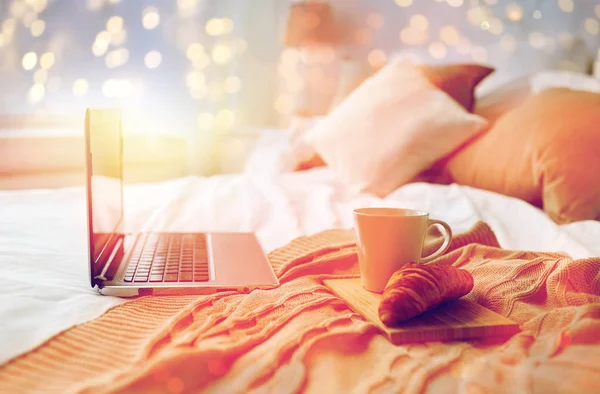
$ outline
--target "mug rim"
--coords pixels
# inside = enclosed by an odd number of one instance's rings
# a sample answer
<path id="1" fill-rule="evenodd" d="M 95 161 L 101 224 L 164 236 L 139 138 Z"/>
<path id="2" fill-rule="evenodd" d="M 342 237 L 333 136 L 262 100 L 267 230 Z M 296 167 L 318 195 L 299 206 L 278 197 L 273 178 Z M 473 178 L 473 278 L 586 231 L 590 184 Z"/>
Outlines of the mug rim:
<path id="1" fill-rule="evenodd" d="M 427 216 L 430 214 L 424 211 L 405 208 L 385 207 L 365 207 L 353 209 L 353 213 L 356 215 L 376 217 L 420 217 Z"/>

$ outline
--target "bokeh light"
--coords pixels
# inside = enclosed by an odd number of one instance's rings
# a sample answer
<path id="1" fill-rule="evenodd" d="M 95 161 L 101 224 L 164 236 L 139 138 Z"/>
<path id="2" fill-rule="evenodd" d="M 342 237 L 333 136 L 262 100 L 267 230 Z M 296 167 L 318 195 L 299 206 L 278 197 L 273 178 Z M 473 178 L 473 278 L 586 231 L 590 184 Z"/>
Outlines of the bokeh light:
<path id="1" fill-rule="evenodd" d="M 145 55 L 144 59 L 144 63 L 147 68 L 152 69 L 158 68 L 162 61 L 162 54 L 159 52 L 155 50 L 151 51 L 150 51 Z"/>
<path id="2" fill-rule="evenodd" d="M 570 13 L 571 12 L 574 10 L 574 1 L 572 0 L 558 0 L 558 4 L 560 9 L 564 12 Z"/>
<path id="3" fill-rule="evenodd" d="M 488 56 L 488 52 L 486 48 L 479 46 L 473 46 L 471 50 L 471 56 L 474 61 L 479 63 L 483 63 L 487 62 Z"/>
<path id="4" fill-rule="evenodd" d="M 186 85 L 191 89 L 196 89 L 200 87 L 204 87 L 206 83 L 206 79 L 204 74 L 202 72 L 198 71 L 193 71 L 188 74 L 186 78 Z"/>
<path id="5" fill-rule="evenodd" d="M 514 21 L 518 21 L 522 19 L 523 15 L 523 8 L 519 4 L 515 2 L 511 2 L 506 6 L 505 11 L 507 16 L 509 20 Z"/>
<path id="6" fill-rule="evenodd" d="M 157 8 L 153 7 L 148 7 L 144 9 L 142 19 L 142 24 L 145 29 L 151 30 L 156 28 L 160 23 L 160 15 Z"/>
<path id="7" fill-rule="evenodd" d="M 48 74 L 47 70 L 43 69 L 39 69 L 35 71 L 33 78 L 34 83 L 43 85 L 47 82 L 48 78 Z"/>
<path id="8" fill-rule="evenodd" d="M 231 60 L 232 56 L 231 50 L 228 45 L 222 44 L 216 44 L 212 50 L 212 58 L 215 63 L 220 64 L 227 64 Z"/>
<path id="9" fill-rule="evenodd" d="M 51 68 L 55 63 L 55 55 L 51 52 L 47 52 L 43 54 L 42 54 L 40 58 L 40 67 L 43 69 L 47 70 Z"/>
<path id="10" fill-rule="evenodd" d="M 450 45 L 455 45 L 459 42 L 460 38 L 458 31 L 454 26 L 448 25 L 449 26 L 445 26 L 440 29 L 440 39 L 446 43 Z"/>
<path id="11" fill-rule="evenodd" d="M 225 91 L 228 93 L 233 94 L 239 92 L 241 88 L 241 80 L 239 77 L 235 76 L 228 76 L 225 80 L 224 85 Z"/>
<path id="12" fill-rule="evenodd" d="M 30 31 L 33 37 L 38 37 L 42 36 L 45 30 L 46 26 L 45 22 L 42 20 L 36 20 L 31 24 L 30 29 Z"/>
<path id="13" fill-rule="evenodd" d="M 86 95 L 89 89 L 89 84 L 87 80 L 83 78 L 81 78 L 74 81 L 72 89 L 73 95 L 77 97 L 82 97 Z"/>
<path id="14" fill-rule="evenodd" d="M 584 22 L 584 28 L 586 32 L 592 35 L 598 35 L 600 29 L 600 25 L 598 21 L 596 19 L 592 18 L 586 18 Z"/>
<path id="15" fill-rule="evenodd" d="M 28 93 L 28 100 L 31 104 L 35 104 L 43 100 L 44 98 L 46 89 L 45 89 L 44 85 L 35 83 L 29 90 Z"/>
<path id="16" fill-rule="evenodd" d="M 437 41 L 435 41 L 430 44 L 428 48 L 429 53 L 432 58 L 437 59 L 442 59 L 446 57 L 447 53 L 447 49 L 445 44 L 441 42 Z"/>
<path id="17" fill-rule="evenodd" d="M 128 61 L 129 57 L 129 52 L 126 48 L 121 48 L 108 52 L 105 58 L 105 63 L 107 67 L 111 69 L 120 67 L 124 65 Z"/>
<path id="18" fill-rule="evenodd" d="M 533 31 L 535 32 L 531 32 L 528 36 L 528 41 L 531 47 L 535 48 L 536 49 L 540 49 L 544 47 L 546 41 L 546 37 L 541 32 Z"/>
<path id="19" fill-rule="evenodd" d="M 233 28 L 233 22 L 228 18 L 211 18 L 206 22 L 205 26 L 205 30 L 208 35 L 215 36 L 227 34 L 231 32 Z"/>
<path id="20" fill-rule="evenodd" d="M 25 70 L 31 70 L 36 66 L 38 58 L 37 59 L 37 54 L 33 52 L 28 52 L 23 56 L 22 61 L 22 65 Z"/>
<path id="21" fill-rule="evenodd" d="M 192 43 L 187 47 L 186 54 L 187 58 L 191 61 L 193 61 L 204 53 L 204 48 L 202 44 L 198 43 Z"/>
<path id="22" fill-rule="evenodd" d="M 395 2 L 398 6 L 402 7 L 406 7 L 410 6 L 413 2 L 413 0 L 395 0 Z"/>
<path id="23" fill-rule="evenodd" d="M 428 35 L 426 30 L 420 30 L 408 27 L 401 30 L 400 35 L 400 40 L 404 43 L 409 45 L 413 45 L 415 46 L 424 44 L 427 41 Z"/>
<path id="24" fill-rule="evenodd" d="M 132 84 L 129 80 L 125 79 L 110 79 L 105 81 L 102 87 L 102 92 L 106 98 L 114 98 L 123 99 L 128 97 L 131 95 L 133 88 Z"/>
<path id="25" fill-rule="evenodd" d="M 106 30 L 110 33 L 117 33 L 121 30 L 122 30 L 124 25 L 124 21 L 122 17 L 118 16 L 114 16 L 109 18 L 106 24 Z"/>
<path id="26" fill-rule="evenodd" d="M 453 7 L 460 7 L 464 4 L 464 0 L 446 0 L 447 4 Z"/>
<path id="27" fill-rule="evenodd" d="M 415 29 L 423 31 L 428 29 L 429 24 L 428 20 L 424 15 L 420 14 L 416 14 L 411 17 L 409 22 L 411 27 Z"/>
<path id="28" fill-rule="evenodd" d="M 387 56 L 384 51 L 383 51 L 379 49 L 373 49 L 368 55 L 368 61 L 371 66 L 375 68 L 382 67 L 387 61 Z"/>

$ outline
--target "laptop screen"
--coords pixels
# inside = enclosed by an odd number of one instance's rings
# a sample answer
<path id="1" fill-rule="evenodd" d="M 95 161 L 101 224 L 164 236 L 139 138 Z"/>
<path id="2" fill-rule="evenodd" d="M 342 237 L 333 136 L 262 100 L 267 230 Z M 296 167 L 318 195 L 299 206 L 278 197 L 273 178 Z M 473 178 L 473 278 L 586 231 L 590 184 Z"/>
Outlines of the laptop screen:
<path id="1" fill-rule="evenodd" d="M 93 277 L 99 274 L 104 263 L 110 258 L 115 246 L 123 234 L 123 203 L 122 180 L 122 152 L 121 115 L 119 110 L 88 110 L 86 118 L 87 189 L 90 272 L 93 287 Z"/>

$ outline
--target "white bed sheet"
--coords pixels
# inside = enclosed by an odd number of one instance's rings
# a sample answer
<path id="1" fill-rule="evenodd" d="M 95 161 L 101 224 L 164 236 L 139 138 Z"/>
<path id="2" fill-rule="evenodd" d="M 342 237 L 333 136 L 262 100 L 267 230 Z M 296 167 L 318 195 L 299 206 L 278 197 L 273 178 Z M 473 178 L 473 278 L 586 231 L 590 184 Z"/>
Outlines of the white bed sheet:
<path id="1" fill-rule="evenodd" d="M 429 211 L 432 217 L 448 221 L 456 232 L 466 229 L 479 220 L 487 221 L 496 233 L 502 246 L 508 248 L 567 252 L 574 258 L 600 255 L 600 222 L 582 222 L 558 226 L 541 211 L 519 200 L 488 192 L 455 185 L 446 186 L 417 183 L 403 186 L 384 199 L 366 195 L 350 195 L 328 169 L 317 169 L 300 173 L 264 174 L 260 173 L 180 179 L 162 183 L 128 186 L 125 197 L 128 227 L 133 230 L 147 229 L 170 231 L 255 231 L 266 251 L 282 246 L 294 238 L 332 228 L 350 228 L 352 224 L 352 208 L 367 206 L 386 206 L 411 208 Z M 0 191 L 0 339 L 0 362 L 4 362 L 35 347 L 54 335 L 72 326 L 92 319 L 124 300 L 100 295 L 89 286 L 87 273 L 85 204 L 83 187 L 53 190 Z"/>

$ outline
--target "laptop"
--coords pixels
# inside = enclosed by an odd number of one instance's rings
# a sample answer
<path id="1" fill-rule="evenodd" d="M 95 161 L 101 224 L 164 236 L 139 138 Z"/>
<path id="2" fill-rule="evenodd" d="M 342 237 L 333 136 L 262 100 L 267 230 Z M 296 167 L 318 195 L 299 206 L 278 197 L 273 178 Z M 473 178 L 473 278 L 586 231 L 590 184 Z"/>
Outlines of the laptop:
<path id="1" fill-rule="evenodd" d="M 279 282 L 255 235 L 251 233 L 200 232 L 196 233 L 154 232 L 126 233 L 124 223 L 123 192 L 123 155 L 121 111 L 116 109 L 103 110 L 87 109 L 85 122 L 86 188 L 90 284 L 102 294 L 123 297 L 146 295 L 208 294 L 219 291 L 234 290 L 246 292 L 256 289 L 265 289 L 277 287 Z"/>

